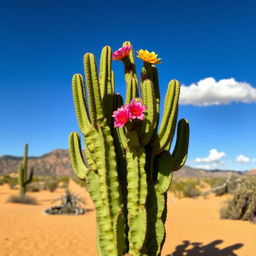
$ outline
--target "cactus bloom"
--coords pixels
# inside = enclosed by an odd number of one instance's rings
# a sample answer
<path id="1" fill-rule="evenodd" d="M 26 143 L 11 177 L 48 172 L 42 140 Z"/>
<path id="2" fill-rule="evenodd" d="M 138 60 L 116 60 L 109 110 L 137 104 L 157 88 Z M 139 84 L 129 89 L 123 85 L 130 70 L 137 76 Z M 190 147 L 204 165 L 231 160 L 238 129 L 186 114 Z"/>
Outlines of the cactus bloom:
<path id="1" fill-rule="evenodd" d="M 157 58 L 158 54 L 156 54 L 156 53 L 152 51 L 152 52 L 147 51 L 149 50 L 144 50 L 142 49 L 136 52 L 138 53 L 137 57 L 141 59 L 145 62 L 153 64 L 160 64 L 160 62 L 161 58 Z"/>
<path id="2" fill-rule="evenodd" d="M 121 60 L 125 57 L 129 55 L 130 51 L 132 48 L 132 46 L 126 45 L 113 52 L 112 55 L 112 60 L 116 60 L 120 61 Z"/>
<path id="3" fill-rule="evenodd" d="M 133 99 L 130 103 L 130 104 L 126 106 L 128 109 L 130 113 L 130 118 L 133 119 L 138 118 L 136 119 L 144 120 L 144 115 L 143 113 L 146 109 L 146 105 L 145 107 L 139 99 Z"/>
<path id="4" fill-rule="evenodd" d="M 119 108 L 115 111 L 113 113 L 112 117 L 116 118 L 115 119 L 114 126 L 115 128 L 118 127 L 122 128 L 130 119 L 131 116 L 129 111 L 127 107 L 121 106 L 123 107 Z"/>

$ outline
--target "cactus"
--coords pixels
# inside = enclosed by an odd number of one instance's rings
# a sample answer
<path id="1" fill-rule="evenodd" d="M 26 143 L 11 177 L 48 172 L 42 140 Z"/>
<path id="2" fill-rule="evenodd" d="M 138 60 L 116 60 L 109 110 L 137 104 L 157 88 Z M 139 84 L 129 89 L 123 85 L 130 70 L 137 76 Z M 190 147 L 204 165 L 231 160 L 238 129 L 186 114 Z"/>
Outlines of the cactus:
<path id="1" fill-rule="evenodd" d="M 85 149 L 83 155 L 80 138 L 77 132 L 72 132 L 69 137 L 69 144 L 71 160 L 74 171 L 78 178 L 86 181 L 88 189 L 96 208 L 97 230 L 98 230 L 97 245 L 98 254 L 104 256 L 121 256 L 125 255 L 136 256 L 142 255 L 159 256 L 165 239 L 165 230 L 164 226 L 167 212 L 167 192 L 172 180 L 172 173 L 182 167 L 186 161 L 189 137 L 189 125 L 187 120 L 183 119 L 178 122 L 176 143 L 173 152 L 169 152 L 176 127 L 180 86 L 179 81 L 173 80 L 168 85 L 162 122 L 159 129 L 160 96 L 157 70 L 154 64 L 144 62 L 141 74 L 140 87 L 137 79 L 133 50 L 123 58 L 126 87 L 126 104 L 130 103 L 132 99 L 137 98 L 141 95 L 143 104 L 147 107 L 145 120 L 134 120 L 122 128 L 114 128 L 112 113 L 124 103 L 122 97 L 114 92 L 114 73 L 111 68 L 112 60 L 112 49 L 108 45 L 102 49 L 100 64 L 99 76 L 97 72 L 95 57 L 90 53 L 84 54 L 84 61 L 86 84 L 81 74 L 74 74 L 72 81 L 72 88 L 75 108 L 79 127 L 84 137 Z M 131 46 L 130 42 L 124 42 L 123 47 Z"/>
<path id="2" fill-rule="evenodd" d="M 20 189 L 20 196 L 23 197 L 25 196 L 26 190 L 26 186 L 32 181 L 33 177 L 33 168 L 31 168 L 29 176 L 28 173 L 27 167 L 28 157 L 28 144 L 25 144 L 24 150 L 24 154 L 22 162 L 19 166 L 18 169 L 18 181 Z"/>

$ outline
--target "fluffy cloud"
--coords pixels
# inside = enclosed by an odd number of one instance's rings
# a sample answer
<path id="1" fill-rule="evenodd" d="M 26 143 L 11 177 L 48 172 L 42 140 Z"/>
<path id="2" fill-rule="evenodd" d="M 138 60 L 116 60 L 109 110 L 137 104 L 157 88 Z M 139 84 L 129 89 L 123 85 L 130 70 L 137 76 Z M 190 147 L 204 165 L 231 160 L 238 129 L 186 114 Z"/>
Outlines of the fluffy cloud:
<path id="1" fill-rule="evenodd" d="M 238 102 L 249 103 L 256 102 L 256 89 L 249 84 L 245 82 L 237 82 L 234 78 L 226 79 L 222 79 L 218 81 L 211 77 L 209 77 L 192 84 L 188 86 L 181 85 L 180 104 L 189 104 L 199 106 L 217 105 L 224 104 L 228 104 L 232 102 Z"/>
<path id="2" fill-rule="evenodd" d="M 217 164 L 215 163 L 220 163 L 222 159 L 222 158 L 226 156 L 226 153 L 224 152 L 219 152 L 215 149 L 211 149 L 209 152 L 209 153 L 208 157 L 204 158 L 196 158 L 194 161 L 197 163 L 209 163 L 213 164 L 213 163 Z"/>
<path id="3" fill-rule="evenodd" d="M 239 155 L 236 159 L 237 162 L 240 163 L 246 163 L 250 162 L 250 159 L 247 157 L 241 154 L 242 155 Z"/>
<path id="4" fill-rule="evenodd" d="M 194 166 L 195 168 L 204 169 L 210 170 L 219 168 L 221 165 L 221 163 L 210 163 L 208 164 L 201 164 Z"/>

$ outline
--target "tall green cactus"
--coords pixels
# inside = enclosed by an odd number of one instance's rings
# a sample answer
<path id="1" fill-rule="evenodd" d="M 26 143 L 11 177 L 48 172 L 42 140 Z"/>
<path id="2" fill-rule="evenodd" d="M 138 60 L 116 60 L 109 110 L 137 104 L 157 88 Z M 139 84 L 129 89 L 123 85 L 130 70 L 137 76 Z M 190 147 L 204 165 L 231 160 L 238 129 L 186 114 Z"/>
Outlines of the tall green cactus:
<path id="1" fill-rule="evenodd" d="M 20 189 L 20 195 L 21 197 L 25 196 L 26 190 L 26 186 L 32 181 L 33 177 L 33 168 L 31 168 L 29 176 L 28 173 L 27 167 L 28 157 L 28 144 L 25 144 L 24 150 L 24 154 L 22 162 L 19 166 L 18 169 L 18 181 Z"/>
<path id="2" fill-rule="evenodd" d="M 164 111 L 161 124 L 159 129 L 160 96 L 157 70 L 155 66 L 145 61 L 141 73 L 140 90 L 136 73 L 133 50 L 123 59 L 126 85 L 126 104 L 141 95 L 143 103 L 147 108 L 144 121 L 136 120 L 122 128 L 114 128 L 112 115 L 113 111 L 120 107 L 123 103 L 122 97 L 114 92 L 114 74 L 111 67 L 112 59 L 112 49 L 107 46 L 102 49 L 99 76 L 97 72 L 95 57 L 90 53 L 85 54 L 84 59 L 86 86 L 81 74 L 74 74 L 72 82 L 72 90 L 78 123 L 84 138 L 85 147 L 84 154 L 82 152 L 80 138 L 77 132 L 72 132 L 69 137 L 70 154 L 74 171 L 78 178 L 85 181 L 96 208 L 97 228 L 98 232 L 97 245 L 98 254 L 104 256 L 121 256 L 125 255 L 136 256 L 142 255 L 159 256 L 165 239 L 165 230 L 164 226 L 167 212 L 167 192 L 172 180 L 172 173 L 182 167 L 186 161 L 189 137 L 189 123 L 184 119 L 180 120 L 178 124 L 176 144 L 172 153 L 169 152 L 176 127 L 180 86 L 179 81 L 173 80 L 169 83 L 166 96 Z M 125 42 L 123 46 L 131 46 L 130 42 Z"/>

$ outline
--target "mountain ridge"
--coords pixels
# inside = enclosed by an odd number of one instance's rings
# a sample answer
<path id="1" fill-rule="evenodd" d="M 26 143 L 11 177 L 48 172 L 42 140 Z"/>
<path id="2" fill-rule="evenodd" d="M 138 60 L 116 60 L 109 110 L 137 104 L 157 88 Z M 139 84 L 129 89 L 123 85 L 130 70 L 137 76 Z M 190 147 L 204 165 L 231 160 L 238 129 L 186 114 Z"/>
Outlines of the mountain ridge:
<path id="1" fill-rule="evenodd" d="M 64 149 L 56 149 L 52 151 L 44 154 L 40 156 L 33 156 L 29 157 L 28 166 L 30 169 L 33 165 L 36 176 L 37 175 L 41 175 L 64 176 L 74 176 L 69 156 L 69 151 Z M 186 176 L 189 177 L 225 177 L 229 176 L 233 174 L 246 174 L 253 175 L 256 173 L 249 171 L 241 172 L 229 170 L 207 170 L 200 168 L 195 168 L 188 166 L 183 166 L 179 171 L 175 172 L 175 176 L 178 177 Z M 22 156 L 2 155 L 0 158 L 0 175 L 3 175 L 17 172 L 18 166 L 22 160 Z"/>

